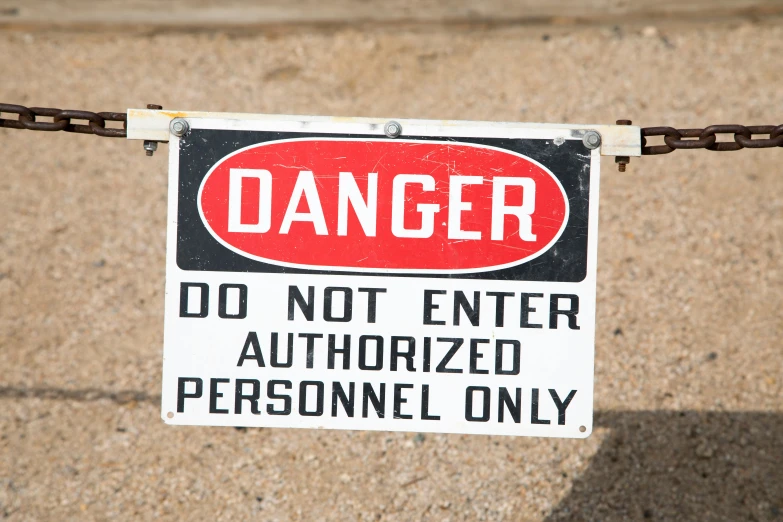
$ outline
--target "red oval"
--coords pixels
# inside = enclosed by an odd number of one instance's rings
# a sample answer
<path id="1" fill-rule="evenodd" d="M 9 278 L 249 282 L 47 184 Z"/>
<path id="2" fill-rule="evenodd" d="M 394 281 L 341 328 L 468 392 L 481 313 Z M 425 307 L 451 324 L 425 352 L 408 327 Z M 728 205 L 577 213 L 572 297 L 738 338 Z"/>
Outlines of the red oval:
<path id="1" fill-rule="evenodd" d="M 453 273 L 481 271 L 516 265 L 534 258 L 548 249 L 561 234 L 567 220 L 568 206 L 563 188 L 551 172 L 529 158 L 504 149 L 468 143 L 403 140 L 367 140 L 335 138 L 306 138 L 268 142 L 237 151 L 219 161 L 204 178 L 199 193 L 199 211 L 208 230 L 223 245 L 246 257 L 285 266 L 352 271 L 385 272 L 428 272 Z M 502 240 L 492 240 L 492 207 L 494 178 L 527 178 L 534 181 L 535 209 L 531 214 L 533 240 L 520 237 L 520 219 L 512 215 L 502 215 L 503 229 Z M 348 204 L 346 235 L 338 235 L 338 199 L 340 172 L 351 173 L 364 201 L 368 200 L 369 173 L 377 173 L 377 204 L 375 237 L 367 234 L 352 205 Z M 260 180 L 249 178 L 242 180 L 240 205 L 242 225 L 258 225 L 262 213 L 269 212 L 269 230 L 263 233 L 229 231 L 229 181 L 231 169 L 260 169 L 271 173 L 271 209 L 263 204 Z M 402 211 L 397 213 L 406 229 L 420 229 L 428 222 L 427 213 L 418 212 L 419 204 L 439 205 L 434 217 L 432 235 L 423 238 L 397 237 L 392 228 L 392 202 L 394 179 L 403 173 L 429 176 L 434 180 L 433 191 L 418 183 L 406 184 Z M 280 231 L 298 178 L 303 171 L 311 172 L 322 211 L 325 230 L 308 221 L 293 221 L 285 234 Z M 460 211 L 461 231 L 480 232 L 480 239 L 463 239 L 456 228 L 449 229 L 449 191 L 457 176 L 479 176 L 481 183 L 462 185 L 461 201 L 472 208 Z M 511 185 L 504 189 L 504 201 L 496 202 L 511 207 L 522 205 L 526 187 Z M 294 213 L 313 213 L 305 195 L 300 194 Z"/>

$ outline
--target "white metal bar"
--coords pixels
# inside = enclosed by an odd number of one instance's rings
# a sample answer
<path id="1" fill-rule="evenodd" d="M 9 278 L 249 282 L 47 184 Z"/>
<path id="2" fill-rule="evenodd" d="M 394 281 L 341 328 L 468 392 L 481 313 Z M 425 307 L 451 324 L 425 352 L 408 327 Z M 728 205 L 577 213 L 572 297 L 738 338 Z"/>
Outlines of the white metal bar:
<path id="1" fill-rule="evenodd" d="M 187 111 L 128 109 L 127 139 L 168 142 L 170 137 L 169 123 L 173 118 L 185 118 L 224 119 L 242 121 L 254 120 L 259 121 L 283 121 L 300 122 L 304 130 L 307 125 L 314 122 L 324 122 L 339 123 L 347 125 L 360 124 L 377 127 L 381 135 L 384 124 L 391 118 L 359 118 L 257 114 L 247 113 L 226 113 Z M 510 130 L 522 128 L 538 128 L 544 130 L 554 130 L 559 129 L 576 133 L 592 130 L 599 132 L 602 138 L 600 153 L 604 156 L 641 156 L 641 141 L 640 126 L 553 124 L 529 123 L 472 122 L 448 120 L 426 120 L 394 119 L 402 124 L 403 129 L 414 127 L 419 128 L 439 128 L 469 125 L 474 126 L 483 126 L 497 130 L 505 129 Z"/>

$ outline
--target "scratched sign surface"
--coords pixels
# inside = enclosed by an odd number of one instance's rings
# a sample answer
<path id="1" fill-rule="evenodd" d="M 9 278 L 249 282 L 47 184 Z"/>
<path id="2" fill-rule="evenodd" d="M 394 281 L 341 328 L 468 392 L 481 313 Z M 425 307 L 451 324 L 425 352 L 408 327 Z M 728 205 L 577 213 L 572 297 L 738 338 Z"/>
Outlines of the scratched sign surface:
<path id="1" fill-rule="evenodd" d="M 599 153 L 584 146 L 581 137 L 586 129 L 482 123 L 403 121 L 401 137 L 384 136 L 382 121 L 279 118 L 275 120 L 246 121 L 191 118 L 189 133 L 171 139 L 165 342 L 162 417 L 170 424 L 323 428 L 573 437 L 586 437 L 592 428 L 595 286 Z"/>

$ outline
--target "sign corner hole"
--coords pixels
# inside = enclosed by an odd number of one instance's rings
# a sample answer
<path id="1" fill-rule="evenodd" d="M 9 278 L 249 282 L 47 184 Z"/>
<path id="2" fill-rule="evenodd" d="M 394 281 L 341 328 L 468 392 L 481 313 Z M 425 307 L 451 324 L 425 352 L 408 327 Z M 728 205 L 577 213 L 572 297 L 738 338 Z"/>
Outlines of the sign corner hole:
<path id="1" fill-rule="evenodd" d="M 583 425 L 579 427 L 579 431 L 582 433 L 586 432 L 587 430 L 586 426 Z M 173 414 L 169 414 L 170 416 Z"/>
<path id="2" fill-rule="evenodd" d="M 172 419 L 174 417 L 174 413 L 172 412 L 168 412 L 166 415 L 168 419 Z"/>

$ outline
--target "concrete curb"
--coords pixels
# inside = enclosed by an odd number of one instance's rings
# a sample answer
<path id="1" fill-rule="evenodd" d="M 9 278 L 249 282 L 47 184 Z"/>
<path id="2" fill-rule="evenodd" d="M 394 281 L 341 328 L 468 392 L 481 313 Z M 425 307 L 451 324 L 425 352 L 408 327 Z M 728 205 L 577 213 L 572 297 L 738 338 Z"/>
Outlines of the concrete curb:
<path id="1" fill-rule="evenodd" d="M 625 24 L 640 25 L 744 20 L 766 22 L 783 19 L 783 3 L 777 0 L 666 0 L 626 3 L 615 0 L 599 0 L 592 2 L 561 0 L 546 2 L 524 0 L 510 4 L 503 0 L 488 0 L 480 4 L 465 0 L 453 0 L 445 2 L 405 0 L 393 3 L 376 0 L 338 0 L 326 4 L 312 0 L 289 1 L 279 0 L 266 1 L 240 0 L 221 2 L 214 0 L 126 0 L 122 2 L 97 2 L 89 0 L 0 0 L 0 30 L 18 31 L 141 32 L 194 32 L 205 31 L 258 32 L 263 31 L 407 28 L 420 29 L 455 28 L 495 28 L 522 26 L 563 28 Z"/>

